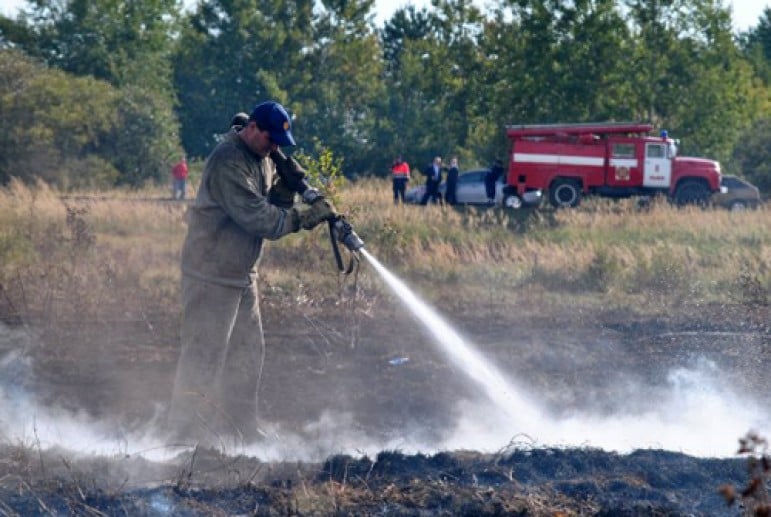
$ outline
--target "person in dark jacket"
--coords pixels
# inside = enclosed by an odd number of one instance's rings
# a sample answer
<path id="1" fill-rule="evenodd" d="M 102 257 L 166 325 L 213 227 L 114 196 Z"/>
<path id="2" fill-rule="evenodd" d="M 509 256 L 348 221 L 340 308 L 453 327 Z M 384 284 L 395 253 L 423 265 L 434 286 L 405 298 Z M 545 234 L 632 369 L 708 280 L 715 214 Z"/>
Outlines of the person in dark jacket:
<path id="1" fill-rule="evenodd" d="M 502 176 L 504 172 L 503 163 L 500 159 L 496 159 L 493 163 L 490 169 L 485 176 L 485 186 L 488 203 L 492 205 L 495 205 L 496 189 L 496 183 Z"/>
<path id="2" fill-rule="evenodd" d="M 420 205 L 426 205 L 430 199 L 433 202 L 441 202 L 441 196 L 439 192 L 439 187 L 442 177 L 442 159 L 440 156 L 436 156 L 433 161 L 433 162 L 426 166 L 423 173 L 426 177 L 426 189 L 421 200 Z"/>
<path id="3" fill-rule="evenodd" d="M 457 204 L 456 194 L 458 174 L 459 174 L 458 161 L 458 157 L 453 157 L 451 160 L 446 179 L 446 191 L 445 198 L 447 203 L 451 205 Z"/>

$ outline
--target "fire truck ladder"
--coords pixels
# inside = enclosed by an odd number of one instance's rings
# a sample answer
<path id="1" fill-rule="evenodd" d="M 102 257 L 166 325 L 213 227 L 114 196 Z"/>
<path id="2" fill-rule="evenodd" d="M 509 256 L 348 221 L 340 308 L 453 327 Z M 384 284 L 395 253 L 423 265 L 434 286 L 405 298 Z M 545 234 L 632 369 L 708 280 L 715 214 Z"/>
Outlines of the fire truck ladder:
<path id="1" fill-rule="evenodd" d="M 605 122 L 603 123 L 584 123 L 550 124 L 513 125 L 506 126 L 507 136 L 512 137 L 542 137 L 560 135 L 577 135 L 594 134 L 598 135 L 605 134 L 644 134 L 648 133 L 653 129 L 653 125 L 649 123 L 631 122 Z"/>

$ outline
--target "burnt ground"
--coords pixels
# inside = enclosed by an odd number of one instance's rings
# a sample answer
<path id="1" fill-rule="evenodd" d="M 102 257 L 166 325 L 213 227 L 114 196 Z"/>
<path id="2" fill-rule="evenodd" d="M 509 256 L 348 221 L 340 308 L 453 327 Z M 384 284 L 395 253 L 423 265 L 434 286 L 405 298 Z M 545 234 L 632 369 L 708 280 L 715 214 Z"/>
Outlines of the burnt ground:
<path id="1" fill-rule="evenodd" d="M 747 457 L 703 458 L 676 450 L 662 450 L 654 428 L 649 441 L 632 450 L 617 452 L 581 442 L 542 446 L 538 435 L 511 429 L 499 443 L 469 441 L 468 447 L 443 450 L 456 425 L 465 400 L 472 405 L 482 395 L 438 349 L 418 323 L 398 311 L 354 311 L 346 304 L 333 311 L 290 308 L 267 297 L 262 306 L 268 349 L 260 399 L 266 442 L 257 446 L 214 451 L 189 448 L 177 454 L 171 444 L 159 444 L 169 458 L 162 462 L 147 458 L 131 440 L 149 428 L 170 392 L 177 352 L 173 317 L 148 315 L 108 322 L 59 322 L 55 329 L 5 329 L 1 334 L 4 415 L 0 420 L 0 515 L 576 515 L 738 515 L 740 506 L 728 507 L 717 489 L 726 484 L 742 489 L 750 480 Z M 526 386 L 554 416 L 588 409 L 612 419 L 616 411 L 635 415 L 663 396 L 671 371 L 707 361 L 725 384 L 766 408 L 770 397 L 771 328 L 768 306 L 684 306 L 675 314 L 647 318 L 611 309 L 585 314 L 470 312 L 453 310 L 452 324 L 519 385 Z M 114 444 L 114 454 L 77 453 L 47 438 L 37 426 L 13 421 L 30 414 L 13 409 L 32 393 L 36 405 L 87 425 L 111 429 L 104 441 Z M 730 437 L 725 450 L 736 449 L 740 435 Z M 403 357 L 409 360 L 395 366 L 390 360 Z"/>

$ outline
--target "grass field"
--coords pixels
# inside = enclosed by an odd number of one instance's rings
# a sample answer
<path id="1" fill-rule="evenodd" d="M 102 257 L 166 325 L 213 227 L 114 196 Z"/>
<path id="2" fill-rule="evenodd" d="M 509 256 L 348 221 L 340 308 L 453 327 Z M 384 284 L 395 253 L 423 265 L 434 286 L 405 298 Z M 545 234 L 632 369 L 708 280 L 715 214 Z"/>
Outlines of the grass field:
<path id="1" fill-rule="evenodd" d="M 393 206 L 386 181 L 370 180 L 347 186 L 339 194 L 339 209 L 346 213 L 371 253 L 430 300 L 449 310 L 524 311 L 565 303 L 589 309 L 599 304 L 642 313 L 664 312 L 682 302 L 768 304 L 771 281 L 771 214 L 768 207 L 737 214 L 718 209 L 678 209 L 663 202 L 641 211 L 633 201 L 590 200 L 579 209 L 558 211 L 547 209 L 512 212 L 493 209 L 405 206 Z M 178 256 L 185 233 L 185 204 L 168 201 L 164 191 L 89 193 L 65 197 L 42 185 L 30 187 L 15 182 L 0 192 L 0 316 L 20 318 L 30 323 L 67 316 L 68 311 L 95 318 L 152 311 L 176 312 L 179 273 Z M 261 278 L 268 287 L 265 295 L 275 302 L 317 305 L 320 300 L 358 296 L 363 301 L 383 295 L 381 282 L 363 265 L 355 281 L 337 275 L 326 230 L 319 228 L 267 244 L 261 267 Z"/>

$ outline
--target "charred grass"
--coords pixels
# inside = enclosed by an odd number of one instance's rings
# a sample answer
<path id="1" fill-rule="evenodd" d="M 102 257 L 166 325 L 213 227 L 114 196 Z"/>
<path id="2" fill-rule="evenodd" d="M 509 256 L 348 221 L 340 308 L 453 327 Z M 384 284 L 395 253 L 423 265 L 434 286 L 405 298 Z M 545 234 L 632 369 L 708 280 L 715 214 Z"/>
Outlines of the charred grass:
<path id="1" fill-rule="evenodd" d="M 263 463 L 251 457 L 227 456 L 211 450 L 194 450 L 160 465 L 127 455 L 95 458 L 67 458 L 65 451 L 40 451 L 27 445 L 0 448 L 0 511 L 4 515 L 251 515 L 262 516 L 285 515 L 431 515 L 506 516 L 547 515 L 718 515 L 728 509 L 721 497 L 746 480 L 745 465 L 741 460 L 697 460 L 681 454 L 662 451 L 639 451 L 627 456 L 591 449 L 529 449 L 503 450 L 496 454 L 468 452 L 405 455 L 397 451 L 383 451 L 372 457 L 332 456 L 322 463 Z M 714 479 L 727 480 L 728 484 L 718 490 Z M 157 481 L 137 486 L 135 478 Z M 733 498 L 737 501 L 748 498 L 747 490 Z"/>

